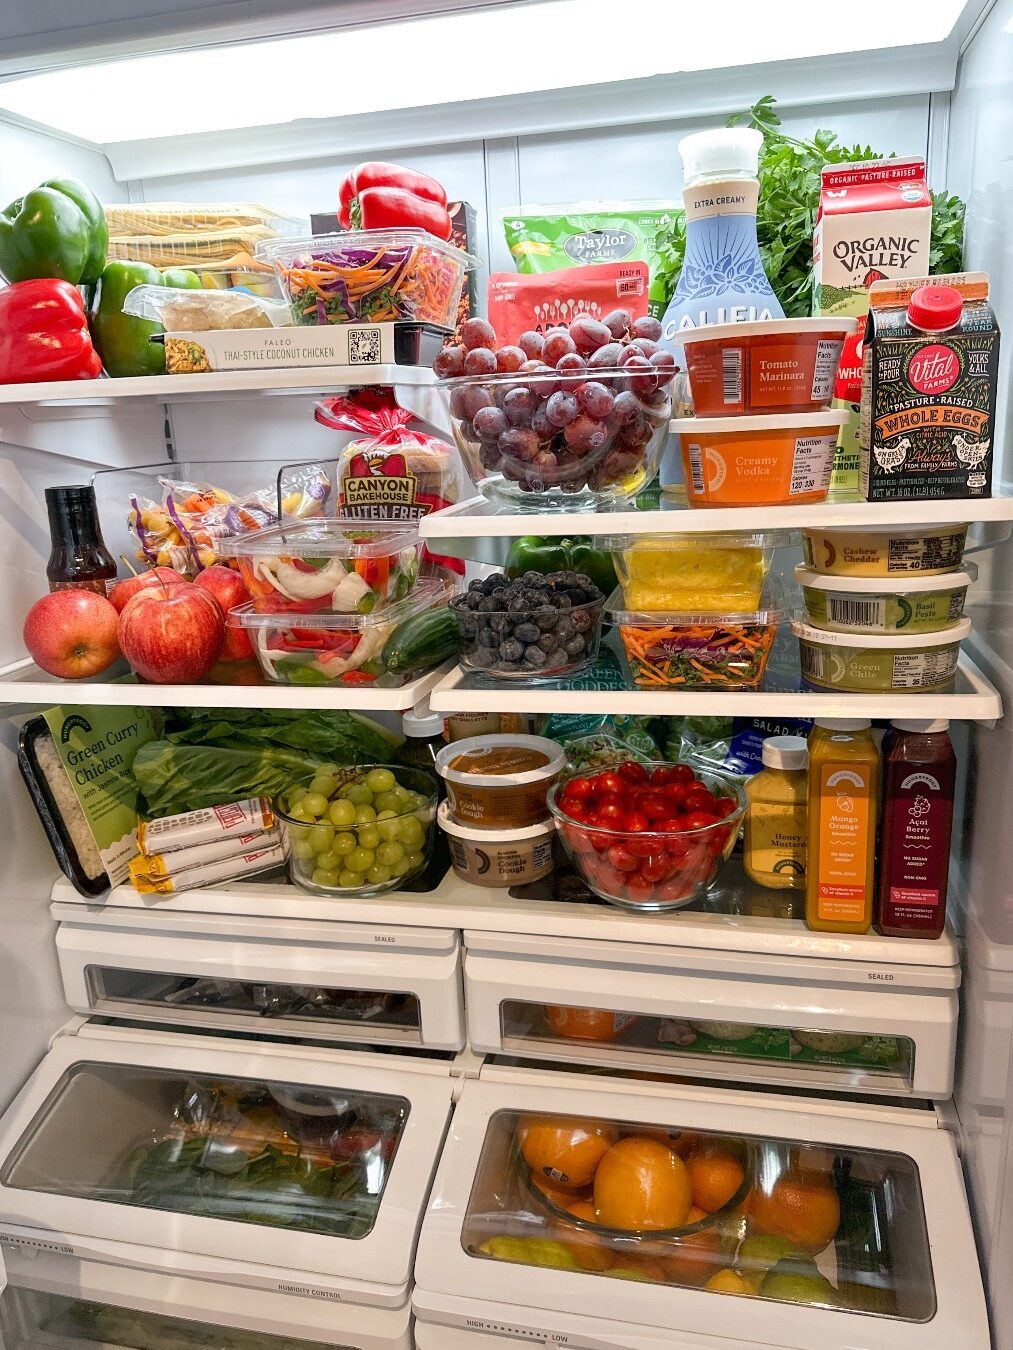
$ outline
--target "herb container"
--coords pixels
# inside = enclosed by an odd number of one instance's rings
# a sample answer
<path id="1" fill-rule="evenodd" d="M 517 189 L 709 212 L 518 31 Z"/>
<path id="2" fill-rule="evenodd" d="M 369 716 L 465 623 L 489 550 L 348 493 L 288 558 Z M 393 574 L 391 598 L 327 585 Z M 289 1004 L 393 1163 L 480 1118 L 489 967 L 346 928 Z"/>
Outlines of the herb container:
<path id="1" fill-rule="evenodd" d="M 634 682 L 638 687 L 659 689 L 750 688 L 761 683 L 783 614 L 780 609 L 771 608 L 740 612 L 710 613 L 688 613 L 677 611 L 639 611 L 628 609 L 618 588 L 606 605 L 607 613 L 619 630 Z"/>
<path id="2" fill-rule="evenodd" d="M 414 588 L 418 577 L 422 544 L 414 530 L 339 519 L 315 519 L 300 523 L 280 525 L 222 539 L 217 546 L 221 556 L 236 559 L 256 611 L 269 614 L 283 613 L 369 615 L 405 599 Z"/>
<path id="3" fill-rule="evenodd" d="M 406 677 L 389 673 L 381 658 L 388 637 L 404 620 L 443 603 L 448 591 L 442 581 L 424 578 L 406 599 L 368 614 L 303 613 L 295 612 L 264 613 L 250 603 L 230 610 L 228 626 L 241 628 L 247 633 L 265 678 L 276 683 L 337 688 L 373 685 L 397 688 Z"/>
<path id="4" fill-rule="evenodd" d="M 911 693 L 942 691 L 951 685 L 956 673 L 961 642 L 971 633 L 970 620 L 966 620 L 938 633 L 904 635 L 899 633 L 866 635 L 822 630 L 792 619 L 792 630 L 799 640 L 802 673 L 806 682 L 813 686 L 844 692 Z"/>
<path id="5" fill-rule="evenodd" d="M 273 265 L 290 306 L 293 324 L 320 325 L 408 320 L 454 328 L 466 274 L 477 266 L 477 259 L 421 229 L 403 228 L 386 230 L 356 231 L 265 243 L 257 247 L 256 259 Z"/>
<path id="6" fill-rule="evenodd" d="M 944 630 L 959 622 L 963 616 L 967 587 L 978 577 L 975 563 L 966 562 L 961 571 L 942 575 L 916 575 L 903 579 L 824 576 L 802 565 L 796 567 L 795 576 L 801 587 L 808 621 L 814 628 L 853 633 L 933 633 Z"/>

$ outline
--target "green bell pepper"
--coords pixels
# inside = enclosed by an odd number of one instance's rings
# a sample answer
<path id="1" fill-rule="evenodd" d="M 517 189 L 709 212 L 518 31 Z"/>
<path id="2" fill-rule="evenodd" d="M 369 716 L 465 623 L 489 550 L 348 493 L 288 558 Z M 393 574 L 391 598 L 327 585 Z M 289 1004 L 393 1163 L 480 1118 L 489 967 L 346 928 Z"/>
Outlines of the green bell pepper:
<path id="1" fill-rule="evenodd" d="M 618 584 L 611 553 L 595 546 L 589 537 L 566 538 L 535 536 L 523 536 L 514 540 L 508 554 L 505 571 L 511 579 L 529 570 L 544 574 L 567 570 L 579 571 L 590 578 L 607 598 Z"/>
<path id="2" fill-rule="evenodd" d="M 36 278 L 61 278 L 73 285 L 93 283 L 98 277 L 105 263 L 108 233 L 102 207 L 87 187 L 75 179 L 51 179 L 11 203 L 0 215 L 0 272 L 11 283 Z"/>
<path id="3" fill-rule="evenodd" d="M 144 262 L 112 261 L 105 266 L 99 282 L 97 303 L 92 316 L 93 341 L 108 374 L 115 377 L 165 374 L 164 346 L 148 339 L 164 331 L 161 324 L 122 313 L 127 294 L 137 285 L 166 285 L 166 277 L 172 277 L 171 284 L 177 288 L 200 289 L 200 282 L 196 274 L 175 268 L 164 276 L 155 266 Z"/>

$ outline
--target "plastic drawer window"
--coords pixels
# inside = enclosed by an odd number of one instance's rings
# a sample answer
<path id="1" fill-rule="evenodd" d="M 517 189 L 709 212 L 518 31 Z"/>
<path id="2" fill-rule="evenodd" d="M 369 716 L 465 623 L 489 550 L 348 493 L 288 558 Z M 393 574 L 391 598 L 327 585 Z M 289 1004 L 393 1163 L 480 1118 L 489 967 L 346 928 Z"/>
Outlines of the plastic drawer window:
<path id="1" fill-rule="evenodd" d="M 546 1005 L 520 1000 L 504 1000 L 499 1007 L 503 1050 L 546 1057 L 566 1053 L 604 1064 L 642 1063 L 647 1068 L 667 1068 L 705 1076 L 714 1071 L 715 1060 L 728 1067 L 771 1068 L 771 1078 L 838 1088 L 911 1091 L 916 1046 L 906 1037 L 714 1021 L 553 1004 Z"/>
<path id="2" fill-rule="evenodd" d="M 133 1350 L 262 1350 L 356 1350 L 351 1346 L 335 1344 L 328 1346 L 287 1336 L 245 1331 L 83 1299 L 75 1299 L 44 1292 L 13 1288 L 4 1293 L 0 1323 L 6 1350 L 40 1350 L 44 1348 L 76 1350 L 84 1346 L 129 1346 Z"/>
<path id="3" fill-rule="evenodd" d="M 391 1164 L 409 1112 L 409 1103 L 401 1098 L 279 1083 L 193 1076 L 153 1068 L 94 1063 L 69 1068 L 15 1148 L 0 1177 L 6 1187 L 353 1239 L 364 1238 L 373 1228 Z"/>
<path id="4" fill-rule="evenodd" d="M 597 1278 L 610 1277 L 886 1316 L 912 1322 L 929 1321 L 935 1314 L 935 1292 L 918 1171 L 910 1157 L 885 1151 L 826 1147 L 781 1139 L 686 1131 L 680 1128 L 563 1115 L 535 1116 L 501 1110 L 490 1119 L 462 1230 L 463 1248 L 475 1258 L 549 1267 Z"/>
<path id="5" fill-rule="evenodd" d="M 421 1015 L 417 995 L 405 992 L 375 991 L 213 978 L 175 973 L 162 973 L 89 965 L 86 975 L 90 1006 L 100 1013 L 144 1015 L 168 1012 L 178 1022 L 213 1021 L 217 1013 L 242 1018 L 316 1023 L 331 1030 L 335 1035 L 387 1033 L 399 1040 L 421 1041 Z"/>

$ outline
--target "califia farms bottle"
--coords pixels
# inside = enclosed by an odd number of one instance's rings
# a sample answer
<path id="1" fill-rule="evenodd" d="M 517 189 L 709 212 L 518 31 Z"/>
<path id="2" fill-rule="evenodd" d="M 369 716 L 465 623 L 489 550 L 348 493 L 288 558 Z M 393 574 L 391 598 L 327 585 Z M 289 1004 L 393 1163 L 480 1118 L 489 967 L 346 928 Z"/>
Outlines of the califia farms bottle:
<path id="1" fill-rule="evenodd" d="M 752 128 L 726 128 L 696 133 L 680 140 L 679 149 L 684 165 L 684 204 L 686 219 L 686 247 L 683 265 L 674 294 L 664 316 L 661 344 L 673 353 L 680 368 L 686 369 L 680 335 L 690 328 L 734 322 L 757 322 L 785 317 L 764 270 L 757 241 L 756 214 L 759 190 L 757 172 L 762 133 Z M 661 466 L 662 485 L 681 481 L 680 457 L 670 443 Z"/>

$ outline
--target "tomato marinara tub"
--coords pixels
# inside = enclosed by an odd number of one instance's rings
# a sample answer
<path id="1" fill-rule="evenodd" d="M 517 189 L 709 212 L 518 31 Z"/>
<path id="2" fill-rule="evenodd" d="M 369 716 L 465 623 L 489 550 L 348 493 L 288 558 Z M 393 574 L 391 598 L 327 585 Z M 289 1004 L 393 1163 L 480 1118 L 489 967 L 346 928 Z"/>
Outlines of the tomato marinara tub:
<path id="1" fill-rule="evenodd" d="M 814 412 L 828 408 L 833 397 L 835 378 L 845 338 L 857 330 L 857 318 L 799 318 L 761 322 L 708 325 L 679 335 L 685 348 L 687 368 L 695 410 L 698 416 Z"/>
<path id="2" fill-rule="evenodd" d="M 673 431 L 679 438 L 684 469 L 687 500 L 692 507 L 709 507 L 807 504 L 826 500 L 838 433 L 848 416 L 847 410 L 829 410 L 817 413 L 732 417 L 693 417 L 673 422 Z"/>

